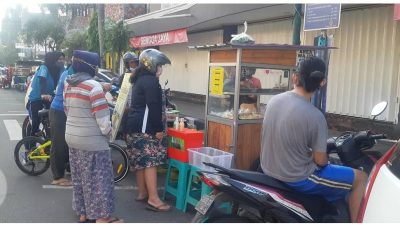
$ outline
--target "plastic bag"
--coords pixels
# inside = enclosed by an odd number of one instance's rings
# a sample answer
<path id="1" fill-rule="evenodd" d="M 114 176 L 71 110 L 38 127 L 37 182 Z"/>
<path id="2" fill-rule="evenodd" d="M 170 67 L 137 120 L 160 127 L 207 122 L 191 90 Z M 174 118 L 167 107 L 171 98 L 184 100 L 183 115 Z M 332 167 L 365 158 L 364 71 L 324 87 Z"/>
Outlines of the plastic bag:
<path id="1" fill-rule="evenodd" d="M 233 37 L 230 42 L 232 44 L 254 44 L 255 42 L 253 38 L 250 35 L 246 34 L 247 30 L 247 23 L 245 20 L 244 25 L 244 32 L 239 34 L 233 35 L 231 36 Z"/>

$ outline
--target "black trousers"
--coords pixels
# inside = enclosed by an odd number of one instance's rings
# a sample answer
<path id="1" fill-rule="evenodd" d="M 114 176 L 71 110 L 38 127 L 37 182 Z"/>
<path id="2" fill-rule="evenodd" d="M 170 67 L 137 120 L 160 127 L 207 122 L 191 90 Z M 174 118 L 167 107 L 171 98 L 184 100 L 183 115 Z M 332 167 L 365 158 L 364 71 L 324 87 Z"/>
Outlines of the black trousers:
<path id="1" fill-rule="evenodd" d="M 31 131 L 31 136 L 35 136 L 35 135 L 39 130 L 40 120 L 38 112 L 44 107 L 42 101 L 40 100 L 36 101 L 28 102 L 27 107 L 29 111 L 32 122 Z"/>
<path id="2" fill-rule="evenodd" d="M 68 162 L 69 162 L 69 151 L 68 146 L 65 140 L 66 121 L 66 117 L 65 112 L 53 109 L 50 109 L 49 113 L 50 127 L 51 138 L 52 142 L 50 158 L 51 168 L 53 174 L 53 178 L 56 180 L 64 177 L 65 170 Z"/>

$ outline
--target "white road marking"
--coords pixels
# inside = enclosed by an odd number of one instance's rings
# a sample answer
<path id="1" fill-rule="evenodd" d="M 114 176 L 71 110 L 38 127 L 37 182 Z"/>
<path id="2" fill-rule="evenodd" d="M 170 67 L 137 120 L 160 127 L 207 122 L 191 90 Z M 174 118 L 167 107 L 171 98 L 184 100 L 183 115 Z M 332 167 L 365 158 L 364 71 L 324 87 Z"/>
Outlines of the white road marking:
<path id="1" fill-rule="evenodd" d="M 26 113 L 24 114 L 0 114 L 0 116 L 25 116 L 29 115 Z"/>
<path id="2" fill-rule="evenodd" d="M 25 111 L 8 111 L 8 113 L 26 113 L 26 109 Z"/>
<path id="3" fill-rule="evenodd" d="M 50 185 L 42 185 L 42 188 L 45 189 L 72 189 L 72 186 L 66 187 L 67 186 Z M 115 186 L 114 189 L 117 190 L 138 190 L 138 187 L 134 186 Z M 160 190 L 164 190 L 164 187 L 159 187 L 156 189 Z"/>
<path id="4" fill-rule="evenodd" d="M 21 140 L 22 138 L 22 129 L 17 120 L 3 120 L 3 121 L 5 125 L 11 141 L 14 140 Z"/>

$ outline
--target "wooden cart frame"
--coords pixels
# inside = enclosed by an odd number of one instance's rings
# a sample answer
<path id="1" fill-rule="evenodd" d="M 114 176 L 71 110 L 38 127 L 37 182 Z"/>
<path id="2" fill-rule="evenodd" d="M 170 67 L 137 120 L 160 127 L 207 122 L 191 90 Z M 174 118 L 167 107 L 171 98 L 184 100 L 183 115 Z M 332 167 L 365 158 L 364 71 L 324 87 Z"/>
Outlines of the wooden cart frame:
<path id="1" fill-rule="evenodd" d="M 262 119 L 250 120 L 241 120 L 238 118 L 240 89 L 240 74 L 242 66 L 270 69 L 286 70 L 290 70 L 288 90 L 292 87 L 290 76 L 295 70 L 298 60 L 298 54 L 299 50 L 314 52 L 316 50 L 326 50 L 332 47 L 303 46 L 293 45 L 262 44 L 246 45 L 235 45 L 220 44 L 214 45 L 188 47 L 200 50 L 205 50 L 209 52 L 208 57 L 208 84 L 210 84 L 210 68 L 217 66 L 236 66 L 235 79 L 233 114 L 233 119 L 229 119 L 211 115 L 209 113 L 209 107 L 210 85 L 208 85 L 206 99 L 206 106 L 205 131 L 204 142 L 205 146 L 213 147 L 219 149 L 230 152 L 234 154 L 234 162 L 233 167 L 248 170 L 255 159 L 259 158 L 261 147 L 261 135 Z M 256 94 L 261 95 L 266 93 Z"/>

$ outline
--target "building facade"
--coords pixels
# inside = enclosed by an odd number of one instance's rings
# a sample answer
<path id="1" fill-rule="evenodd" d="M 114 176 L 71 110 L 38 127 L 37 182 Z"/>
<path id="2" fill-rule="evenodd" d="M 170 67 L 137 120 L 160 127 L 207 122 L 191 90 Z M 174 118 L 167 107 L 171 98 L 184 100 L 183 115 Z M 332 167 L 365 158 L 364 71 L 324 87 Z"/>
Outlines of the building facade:
<path id="1" fill-rule="evenodd" d="M 342 5 L 340 28 L 327 30 L 327 34 L 333 36 L 333 45 L 339 49 L 331 50 L 330 56 L 326 105 L 329 120 L 344 129 L 357 127 L 358 121 L 365 121 L 370 118 L 370 113 L 373 106 L 381 101 L 388 101 L 388 109 L 377 119 L 383 123 L 387 134 L 396 130 L 399 118 L 400 76 L 400 22 L 393 19 L 394 5 Z M 247 33 L 253 37 L 257 43 L 291 44 L 293 32 L 293 5 L 267 5 L 251 9 L 241 6 L 242 12 L 237 12 L 235 6 L 231 6 L 231 11 L 214 19 L 213 12 L 209 5 L 203 5 L 204 11 L 203 16 L 207 18 L 202 21 L 196 21 L 196 10 L 186 9 L 182 6 L 175 6 L 175 8 L 181 7 L 180 14 L 171 10 L 167 16 L 171 21 L 181 19 L 176 23 L 188 29 L 188 42 L 168 45 L 162 45 L 158 48 L 167 54 L 173 62 L 171 66 L 165 67 L 163 79 L 168 79 L 171 90 L 190 96 L 197 96 L 201 99 L 206 95 L 208 79 L 207 53 L 189 49 L 188 46 L 222 43 L 226 41 L 227 25 L 237 25 L 237 34 L 243 31 L 242 23 L 245 19 L 249 24 Z M 152 17 L 138 21 L 129 21 L 132 27 L 143 31 L 140 35 L 151 34 L 151 31 L 140 27 L 146 21 L 162 28 L 162 24 L 158 25 Z M 313 31 L 307 32 L 301 31 L 301 44 L 306 45 L 313 45 L 314 39 L 321 31 Z M 170 24 L 165 24 L 166 29 L 173 29 Z M 213 5 L 215 10 L 219 5 Z M 201 6 L 196 6 L 198 11 Z M 364 122 L 364 127 L 369 125 Z M 225 5 L 225 11 L 229 8 Z M 158 28 L 160 32 L 165 31 Z"/>

